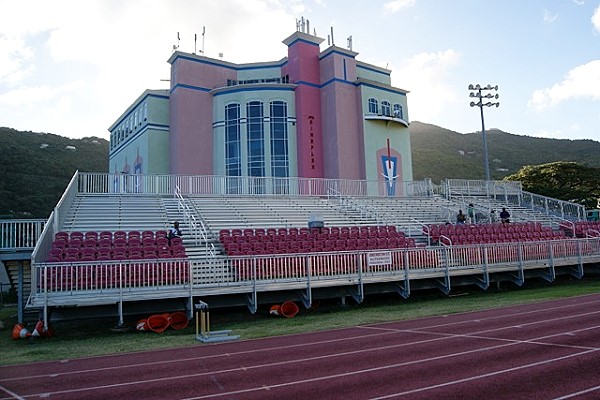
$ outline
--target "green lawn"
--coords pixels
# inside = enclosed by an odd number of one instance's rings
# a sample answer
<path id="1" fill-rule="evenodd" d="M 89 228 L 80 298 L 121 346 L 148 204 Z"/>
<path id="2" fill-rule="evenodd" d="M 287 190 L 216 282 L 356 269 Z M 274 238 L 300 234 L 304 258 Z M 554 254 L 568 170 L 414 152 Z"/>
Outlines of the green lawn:
<path id="1" fill-rule="evenodd" d="M 535 284 L 520 289 L 506 284 L 501 291 L 493 289 L 483 292 L 476 289 L 460 291 L 449 297 L 436 293 L 414 293 L 407 301 L 397 296 L 368 296 L 362 304 L 341 305 L 339 301 L 324 301 L 310 310 L 302 309 L 295 318 L 289 319 L 268 315 L 268 306 L 262 306 L 254 316 L 245 309 L 226 310 L 216 309 L 211 311 L 211 326 L 213 330 L 229 329 L 244 339 L 304 332 L 447 314 L 581 295 L 600 292 L 600 281 L 590 280 L 579 281 L 566 279 L 562 282 L 546 285 Z M 0 318 L 7 326 L 0 336 L 1 355 L 0 365 L 4 365 L 61 359 L 66 359 L 123 352 L 141 351 L 153 349 L 203 345 L 195 339 L 195 328 L 193 320 L 187 329 L 177 331 L 170 329 L 161 334 L 133 330 L 137 318 L 125 322 L 133 329 L 124 333 L 115 333 L 110 330 L 116 319 L 65 321 L 52 323 L 55 334 L 53 338 L 35 338 L 16 340 L 10 339 L 12 327 L 16 322 L 16 307 L 0 307 Z"/>

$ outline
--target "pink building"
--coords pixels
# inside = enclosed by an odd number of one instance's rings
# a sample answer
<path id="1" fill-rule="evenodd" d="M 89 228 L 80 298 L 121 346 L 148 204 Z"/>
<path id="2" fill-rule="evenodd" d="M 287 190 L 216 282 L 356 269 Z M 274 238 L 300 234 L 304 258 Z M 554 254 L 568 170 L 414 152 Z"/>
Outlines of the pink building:
<path id="1" fill-rule="evenodd" d="M 412 180 L 412 167 L 406 91 L 392 86 L 389 70 L 355 60 L 358 53 L 333 45 L 321 51 L 323 39 L 298 30 L 282 42 L 288 47 L 287 56 L 278 61 L 238 64 L 177 51 L 167 60 L 171 65 L 171 86 L 169 92 L 145 91 L 110 128 L 111 134 L 110 167 L 113 173 L 143 173 L 227 176 L 235 186 L 235 177 L 278 178 L 323 178 L 382 182 L 388 195 L 399 195 L 399 183 Z"/>

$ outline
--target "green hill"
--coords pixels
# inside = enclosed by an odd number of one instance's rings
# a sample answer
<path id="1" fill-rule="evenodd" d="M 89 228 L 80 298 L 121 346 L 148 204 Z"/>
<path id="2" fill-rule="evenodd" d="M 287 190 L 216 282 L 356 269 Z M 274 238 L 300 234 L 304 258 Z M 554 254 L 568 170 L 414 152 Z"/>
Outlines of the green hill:
<path id="1" fill-rule="evenodd" d="M 58 201 L 76 170 L 84 172 L 108 172 L 108 140 L 93 137 L 80 139 L 72 139 L 45 133 L 23 132 L 8 128 L 0 127 L 0 197 L 0 218 L 14 217 L 23 218 L 47 218 Z"/>
<path id="2" fill-rule="evenodd" d="M 73 139 L 46 133 L 23 132 L 0 127 L 0 212 L 0 218 L 14 217 L 23 218 L 46 218 L 59 200 L 75 171 L 88 172 L 108 172 L 108 141 L 96 137 Z M 471 179 L 484 179 L 482 161 L 482 140 L 481 133 L 462 134 L 436 126 L 415 121 L 410 124 L 413 161 L 413 173 L 415 181 L 430 177 L 435 183 L 448 178 Z M 487 134 L 491 174 L 493 179 L 500 179 L 516 172 L 523 166 L 542 164 L 558 161 L 573 161 L 592 167 L 600 168 L 600 142 L 589 140 L 563 140 L 538 138 L 516 135 L 492 129 Z"/>
<path id="3" fill-rule="evenodd" d="M 470 179 L 484 179 L 482 132 L 463 134 L 437 126 L 415 121 L 410 125 L 414 180 L 429 178 L 436 182 L 449 178 Z M 536 165 L 559 161 L 572 161 L 595 168 L 600 168 L 600 142 L 589 140 L 576 140 L 537 138 L 512 134 L 491 128 L 486 134 L 488 145 L 488 156 L 490 163 L 490 171 L 492 179 L 500 179 L 516 172 L 525 165 Z"/>

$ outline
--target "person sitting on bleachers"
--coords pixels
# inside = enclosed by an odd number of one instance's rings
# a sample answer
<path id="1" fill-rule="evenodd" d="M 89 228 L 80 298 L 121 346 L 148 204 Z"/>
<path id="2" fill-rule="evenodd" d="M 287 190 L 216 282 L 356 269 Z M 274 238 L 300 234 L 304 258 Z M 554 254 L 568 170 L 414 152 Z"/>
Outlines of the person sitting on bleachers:
<path id="1" fill-rule="evenodd" d="M 179 227 L 179 222 L 175 221 L 172 228 L 168 231 L 167 236 L 168 241 L 169 239 L 169 246 L 171 246 L 171 239 L 175 238 L 179 238 L 182 236 L 182 232 L 180 228 Z"/>
<path id="2" fill-rule="evenodd" d="M 459 210 L 456 220 L 457 224 L 465 224 L 466 220 L 466 215 L 462 213 L 464 212 L 461 210 Z"/>
<path id="3" fill-rule="evenodd" d="M 509 223 L 510 221 L 510 213 L 503 207 L 501 212 L 500 213 L 500 219 L 502 223 Z"/>

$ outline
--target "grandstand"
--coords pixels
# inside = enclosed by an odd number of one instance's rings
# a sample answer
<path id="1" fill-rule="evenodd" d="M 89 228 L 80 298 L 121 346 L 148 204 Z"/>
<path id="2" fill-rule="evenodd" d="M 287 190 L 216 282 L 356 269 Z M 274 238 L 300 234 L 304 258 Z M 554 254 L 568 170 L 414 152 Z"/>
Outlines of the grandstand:
<path id="1" fill-rule="evenodd" d="M 76 173 L 44 228 L 32 256 L 31 291 L 26 307 L 48 313 L 55 308 L 111 306 L 122 323 L 125 305 L 144 303 L 151 306 L 175 298 L 189 313 L 199 297 L 215 306 L 245 305 L 254 313 L 259 304 L 292 299 L 309 306 L 317 298 L 352 297 L 359 303 L 368 293 L 395 292 L 406 299 L 414 289 L 437 288 L 448 294 L 455 286 L 476 285 L 486 290 L 492 282 L 510 281 L 520 286 L 529 277 L 553 281 L 557 274 L 569 274 L 580 279 L 586 271 L 596 271 L 600 262 L 600 225 L 584 222 L 585 210 L 579 205 L 525 193 L 517 182 L 448 181 L 437 187 L 429 181 L 404 183 L 403 197 L 382 197 L 379 183 L 301 178 L 266 183 L 258 194 L 244 194 L 254 186 L 237 178 L 235 194 L 226 193 L 233 188 L 227 178 L 210 176 L 133 175 L 126 186 L 113 184 L 118 175 Z M 488 216 L 491 209 L 509 208 L 513 223 L 505 225 L 488 221 L 462 226 L 447 224 L 467 203 L 473 203 L 480 215 Z M 182 241 L 168 244 L 164 237 L 170 223 L 179 220 L 184 233 Z M 315 213 L 323 219 L 325 227 L 308 229 L 307 220 Z"/>

